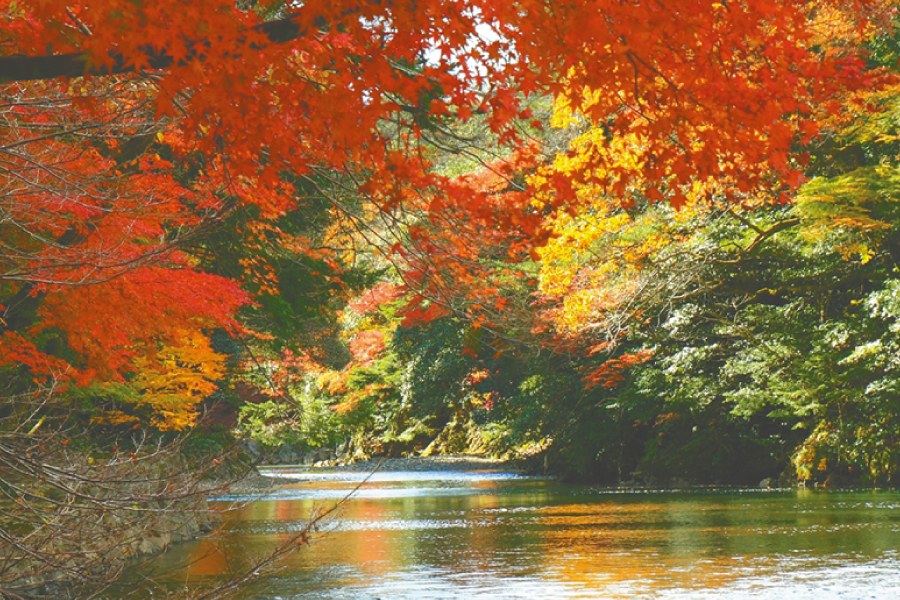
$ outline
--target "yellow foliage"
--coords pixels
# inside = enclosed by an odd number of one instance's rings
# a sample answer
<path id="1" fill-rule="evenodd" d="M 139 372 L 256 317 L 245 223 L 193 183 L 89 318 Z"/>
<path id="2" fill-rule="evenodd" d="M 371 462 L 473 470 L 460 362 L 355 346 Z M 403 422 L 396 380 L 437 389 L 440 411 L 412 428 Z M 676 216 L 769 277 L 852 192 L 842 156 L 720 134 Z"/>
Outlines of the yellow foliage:
<path id="1" fill-rule="evenodd" d="M 545 313 L 559 331 L 574 334 L 604 325 L 617 311 L 624 316 L 633 294 L 644 288 L 646 267 L 659 260 L 663 251 L 674 244 L 689 246 L 697 234 L 697 222 L 713 214 L 712 208 L 739 200 L 738 212 L 773 202 L 781 193 L 775 188 L 748 186 L 739 175 L 759 165 L 743 164 L 745 157 L 739 152 L 706 156 L 717 175 L 681 177 L 664 158 L 648 133 L 654 129 L 652 106 L 634 106 L 645 111 L 622 127 L 606 108 L 608 92 L 581 87 L 581 93 L 559 95 L 549 125 L 575 132 L 568 149 L 532 175 L 528 183 L 536 191 L 533 203 L 536 208 L 559 207 L 549 222 L 550 239 L 540 251 L 539 292 L 555 306 Z M 884 169 L 862 181 L 858 173 L 823 185 L 807 185 L 799 198 L 808 235 L 844 228 L 862 233 L 837 248 L 843 255 L 867 262 L 873 255 L 871 240 L 883 226 L 871 214 L 877 199 L 894 198 L 900 185 L 900 170 L 887 174 Z M 817 35 L 816 43 L 829 55 L 839 54 L 893 27 L 890 18 L 896 12 L 889 0 L 865 3 L 814 2 L 808 5 Z M 870 102 L 896 97 L 896 88 L 886 91 L 875 85 L 873 89 L 850 93 L 818 108 L 817 123 L 828 130 L 856 127 L 853 138 L 870 138 L 880 144 L 895 144 L 900 134 L 879 125 L 866 130 L 860 115 L 871 111 Z M 672 141 L 697 160 L 707 154 L 708 134 L 717 124 L 683 127 Z M 582 67 L 572 67 L 566 77 L 577 82 Z M 641 85 L 666 87 L 667 82 L 648 80 Z M 770 134 L 762 129 L 755 134 L 762 140 Z M 712 5 L 713 10 L 726 10 L 725 3 Z M 885 118 L 895 119 L 898 111 L 891 111 Z M 802 131 L 813 136 L 816 128 Z M 667 199 L 677 206 L 677 210 L 666 204 Z"/>
<path id="2" fill-rule="evenodd" d="M 215 381 L 224 377 L 226 357 L 212 350 L 208 338 L 199 331 L 183 331 L 180 344 L 174 345 L 164 345 L 155 355 L 143 357 L 136 361 L 137 375 L 132 383 L 142 392 L 136 406 L 150 408 L 153 413 L 151 424 L 161 430 L 182 430 L 193 425 L 197 415 L 196 409 L 199 403 L 217 389 Z"/>
<path id="3" fill-rule="evenodd" d="M 563 302 L 563 309 L 557 319 L 556 325 L 559 330 L 566 331 L 577 331 L 583 327 L 596 317 L 597 309 L 596 302 L 599 291 L 592 289 L 587 289 L 583 290 L 577 290 L 565 296 Z"/>
<path id="4" fill-rule="evenodd" d="M 552 184 L 557 177 L 579 174 L 574 190 L 578 212 L 556 212 L 549 224 L 552 234 L 547 244 L 538 250 L 541 266 L 538 283 L 540 293 L 556 298 L 558 308 L 550 313 L 558 331 L 573 333 L 589 329 L 603 322 L 605 312 L 617 309 L 639 286 L 640 272 L 666 247 L 690 238 L 688 222 L 709 209 L 711 200 L 722 193 L 722 182 L 712 179 L 695 181 L 684 190 L 685 202 L 678 211 L 660 202 L 638 211 L 626 210 L 631 201 L 616 190 L 594 184 L 609 174 L 602 168 L 594 166 L 594 172 L 584 174 L 589 165 L 605 165 L 611 169 L 624 167 L 633 172 L 641 172 L 647 160 L 641 138 L 633 133 L 611 137 L 602 127 L 593 127 L 571 141 L 569 153 L 557 155 L 553 163 L 537 170 L 528 183 L 538 191 L 534 201 L 536 208 L 552 203 Z M 592 104 L 598 101 L 597 95 L 586 91 L 581 108 L 575 111 L 568 100 L 557 100 L 551 124 L 556 127 L 571 127 L 579 123 L 578 114 L 588 113 Z M 641 193 L 640 181 L 626 186 L 627 193 Z"/>
<path id="5" fill-rule="evenodd" d="M 890 30 L 891 24 L 890 18 L 894 13 L 894 0 L 880 0 L 863 3 L 837 3 L 818 0 L 810 4 L 815 42 L 821 47 L 830 51 L 839 50 L 851 45 L 860 45 L 870 40 L 876 35 Z"/>
<path id="6" fill-rule="evenodd" d="M 708 196 L 716 189 L 713 182 L 696 182 L 688 194 L 688 202 L 678 211 L 664 205 L 655 205 L 633 215 L 621 207 L 618 202 L 594 189 L 583 187 L 577 190 L 584 208 L 576 214 L 557 213 L 550 223 L 552 234 L 546 245 L 538 251 L 541 264 L 537 289 L 546 296 L 558 298 L 560 308 L 553 313 L 554 326 L 560 331 L 573 333 L 590 328 L 603 321 L 605 312 L 616 309 L 637 288 L 641 271 L 671 244 L 684 242 L 691 234 L 688 222 L 709 209 Z M 571 168 L 578 163 L 577 156 L 558 161 L 554 167 Z M 552 177 L 548 172 L 538 177 Z"/>
<path id="7" fill-rule="evenodd" d="M 347 393 L 349 389 L 347 386 L 347 380 L 348 374 L 343 371 L 326 371 L 318 377 L 318 385 L 332 395 L 335 396 Z"/>
<path id="8" fill-rule="evenodd" d="M 91 416 L 91 424 L 121 425 L 133 423 L 139 421 L 138 417 L 126 413 L 120 410 L 107 410 L 98 415 Z"/>

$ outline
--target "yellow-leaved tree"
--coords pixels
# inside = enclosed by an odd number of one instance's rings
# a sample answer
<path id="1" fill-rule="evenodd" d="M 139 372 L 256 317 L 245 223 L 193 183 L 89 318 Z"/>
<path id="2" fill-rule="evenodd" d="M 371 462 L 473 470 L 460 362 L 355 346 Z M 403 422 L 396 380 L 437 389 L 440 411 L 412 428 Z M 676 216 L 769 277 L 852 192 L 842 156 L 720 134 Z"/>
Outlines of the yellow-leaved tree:
<path id="1" fill-rule="evenodd" d="M 181 431 L 193 425 L 197 419 L 199 403 L 219 388 L 216 382 L 226 375 L 226 357 L 212 349 L 209 338 L 198 330 L 184 330 L 179 343 L 163 343 L 155 353 L 139 357 L 134 361 L 136 370 L 133 379 L 126 385 L 132 393 L 116 396 L 120 402 L 114 407 L 103 411 L 94 418 L 94 422 L 115 425 L 131 423 L 142 423 L 163 431 Z"/>

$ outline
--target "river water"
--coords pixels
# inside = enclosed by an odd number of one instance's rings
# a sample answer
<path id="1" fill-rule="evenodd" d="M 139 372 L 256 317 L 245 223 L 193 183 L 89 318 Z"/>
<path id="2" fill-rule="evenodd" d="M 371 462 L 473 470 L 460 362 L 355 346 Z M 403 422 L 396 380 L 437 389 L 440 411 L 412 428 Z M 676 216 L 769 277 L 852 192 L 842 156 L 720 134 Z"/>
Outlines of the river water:
<path id="1" fill-rule="evenodd" d="M 610 492 L 500 472 L 426 472 L 377 472 L 331 517 L 307 547 L 291 557 L 281 570 L 253 581 L 238 598 L 275 600 L 318 599 L 362 600 L 489 598 L 493 599 L 570 598 L 748 599 L 756 598 L 893 600 L 900 597 L 900 495 L 891 491 L 826 492 L 817 490 L 763 491 Z M 188 586 L 223 579 L 303 527 L 311 512 L 341 501 L 366 475 L 362 473 L 279 469 L 271 472 L 291 484 L 228 513 L 223 534 L 179 546 L 165 556 L 163 568 L 182 566 L 173 579 Z M 227 496 L 217 504 L 223 509 L 246 498 Z"/>

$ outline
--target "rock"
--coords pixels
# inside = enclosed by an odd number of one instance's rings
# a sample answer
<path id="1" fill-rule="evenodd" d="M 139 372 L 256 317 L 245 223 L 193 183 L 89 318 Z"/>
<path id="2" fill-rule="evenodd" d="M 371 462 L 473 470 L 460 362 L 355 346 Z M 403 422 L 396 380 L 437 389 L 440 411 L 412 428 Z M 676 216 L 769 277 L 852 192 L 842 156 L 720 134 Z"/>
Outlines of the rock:
<path id="1" fill-rule="evenodd" d="M 261 456 L 262 452 L 261 448 L 259 444 L 256 440 L 250 439 L 249 438 L 241 441 L 240 446 L 253 460 L 257 460 Z"/>
<path id="2" fill-rule="evenodd" d="M 154 554 L 161 552 L 167 548 L 171 540 L 171 535 L 164 533 L 158 536 L 149 536 L 144 538 L 139 541 L 134 549 L 135 554 L 141 555 Z"/>
<path id="3" fill-rule="evenodd" d="M 278 459 L 280 463 L 285 464 L 295 464 L 300 461 L 300 457 L 291 446 L 281 446 L 278 451 Z"/>
<path id="4" fill-rule="evenodd" d="M 349 440 L 348 440 L 336 445 L 335 449 L 335 453 L 338 458 L 342 458 L 346 455 L 349 448 L 349 444 L 350 444 Z"/>

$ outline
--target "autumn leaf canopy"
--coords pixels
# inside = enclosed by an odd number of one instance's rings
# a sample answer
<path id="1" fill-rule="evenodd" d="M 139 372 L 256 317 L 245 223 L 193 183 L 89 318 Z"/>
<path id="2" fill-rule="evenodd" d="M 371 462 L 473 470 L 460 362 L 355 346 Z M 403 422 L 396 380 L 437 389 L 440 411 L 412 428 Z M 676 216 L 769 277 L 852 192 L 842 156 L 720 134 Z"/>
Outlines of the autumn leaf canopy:
<path id="1" fill-rule="evenodd" d="M 216 329 L 243 332 L 236 313 L 273 289 L 277 274 L 244 261 L 244 272 L 213 272 L 195 249 L 227 221 L 247 246 L 270 241 L 331 261 L 305 237 L 282 229 L 278 220 L 307 205 L 311 192 L 302 183 L 338 175 L 377 211 L 416 210 L 438 223 L 450 215 L 470 233 L 496 240 L 512 258 L 547 239 L 546 218 L 561 209 L 571 212 L 588 203 L 588 189 L 626 206 L 638 200 L 665 201 L 680 207 L 700 185 L 707 195 L 744 203 L 780 198 L 802 182 L 797 142 L 816 134 L 818 118 L 841 110 L 834 97 L 875 83 L 853 45 L 822 44 L 822 21 L 831 17 L 856 31 L 879 26 L 877 2 L 772 0 L 659 2 L 494 0 L 441 1 L 369 0 L 358 1 L 96 0 L 76 2 L 0 0 L 0 112 L 0 304 L 0 364 L 24 364 L 33 374 L 63 380 L 121 380 L 137 369 L 167 373 L 165 348 L 206 347 L 197 336 Z M 459 181 L 437 171 L 422 143 L 430 131 L 480 118 L 511 160 L 489 166 L 494 175 Z M 538 94 L 556 99 L 556 124 L 587 132 L 556 157 L 540 156 L 522 126 L 534 120 L 526 101 Z M 470 243 L 437 238 L 426 228 L 411 231 L 412 246 L 391 252 L 457 256 Z M 532 171 L 524 187 L 508 188 L 503 164 Z"/>

